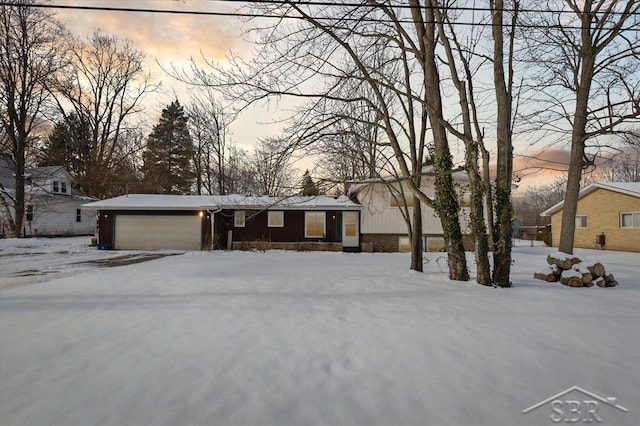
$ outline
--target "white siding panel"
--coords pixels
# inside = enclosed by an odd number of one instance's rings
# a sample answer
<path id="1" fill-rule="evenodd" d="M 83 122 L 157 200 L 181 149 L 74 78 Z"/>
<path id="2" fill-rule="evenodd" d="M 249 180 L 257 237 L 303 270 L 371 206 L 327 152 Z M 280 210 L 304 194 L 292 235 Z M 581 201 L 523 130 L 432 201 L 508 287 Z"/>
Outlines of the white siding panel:
<path id="1" fill-rule="evenodd" d="M 390 206 L 389 200 L 390 200 L 389 190 L 385 184 L 377 183 L 363 189 L 359 194 L 359 198 L 363 207 L 361 214 L 361 220 L 362 226 L 361 233 L 366 234 L 376 233 L 383 234 L 407 234 L 407 228 L 406 223 L 399 208 Z M 423 234 L 441 234 L 443 230 L 439 219 L 432 208 L 422 205 Z M 422 181 L 422 189 L 428 196 L 432 197 L 434 193 L 433 186 L 433 179 L 427 178 Z M 463 208 L 460 215 L 462 231 L 467 233 L 468 225 L 469 209 Z"/>
<path id="2" fill-rule="evenodd" d="M 114 249 L 132 249 L 155 250 L 167 249 L 186 250 L 201 250 L 201 218 L 197 216 L 176 216 L 164 215 L 158 216 L 136 215 L 116 215 L 115 220 L 115 236 Z"/>
<path id="3" fill-rule="evenodd" d="M 76 213 L 86 201 L 82 200 L 78 200 L 67 196 L 56 196 L 50 197 L 47 196 L 43 197 L 34 197 L 26 203 L 33 205 L 34 211 L 33 221 L 29 222 L 25 221 L 25 231 L 27 236 L 58 236 L 87 235 L 94 234 L 96 230 L 96 216 L 95 212 L 89 211 L 82 211 L 81 216 L 81 222 L 76 222 Z"/>

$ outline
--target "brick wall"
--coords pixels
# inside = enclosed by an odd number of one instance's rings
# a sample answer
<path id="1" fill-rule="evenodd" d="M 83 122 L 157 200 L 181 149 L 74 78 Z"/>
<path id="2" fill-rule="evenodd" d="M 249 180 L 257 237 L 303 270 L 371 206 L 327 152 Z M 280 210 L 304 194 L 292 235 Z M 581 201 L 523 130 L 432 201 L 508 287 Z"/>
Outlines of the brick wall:
<path id="1" fill-rule="evenodd" d="M 574 247 L 583 248 L 595 248 L 596 236 L 604 233 L 606 241 L 605 249 L 612 250 L 640 252 L 640 228 L 620 228 L 620 212 L 640 212 L 640 198 L 603 189 L 599 189 L 581 198 L 578 202 L 577 215 L 587 215 L 587 225 L 586 229 L 576 228 L 575 233 Z M 562 209 L 560 211 L 552 215 L 551 221 L 552 225 L 552 246 L 557 247 L 560 241 Z"/>
<path id="2" fill-rule="evenodd" d="M 406 234 L 362 234 L 363 251 L 384 252 L 399 252 L 399 237 L 406 236 Z M 463 243 L 467 251 L 473 250 L 474 246 L 474 238 L 470 235 L 463 235 Z M 431 237 L 442 237 L 442 235 L 425 234 L 424 237 L 430 238 Z"/>

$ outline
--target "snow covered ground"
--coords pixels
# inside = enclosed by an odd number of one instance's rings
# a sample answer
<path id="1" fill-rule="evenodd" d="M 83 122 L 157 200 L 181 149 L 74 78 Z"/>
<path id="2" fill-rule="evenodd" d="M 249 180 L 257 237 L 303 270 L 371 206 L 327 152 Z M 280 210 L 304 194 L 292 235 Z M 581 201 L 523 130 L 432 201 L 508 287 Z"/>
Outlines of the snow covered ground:
<path id="1" fill-rule="evenodd" d="M 428 254 L 425 274 L 408 272 L 409 254 L 361 254 L 302 252 L 193 252 L 125 266 L 106 268 L 92 261 L 138 253 L 102 252 L 89 247 L 87 239 L 0 240 L 0 425 L 331 425 L 553 425 L 552 416 L 579 412 L 556 412 L 550 402 L 528 413 L 522 411 L 575 385 L 601 397 L 617 397 L 614 405 L 597 400 L 595 416 L 607 425 L 640 425 L 640 256 L 636 253 L 577 250 L 578 255 L 602 262 L 621 284 L 617 288 L 572 288 L 531 278 L 555 249 L 517 243 L 512 277 L 514 289 L 485 288 L 472 283 L 449 282 L 442 254 Z M 594 399 L 574 390 L 558 400 Z"/>

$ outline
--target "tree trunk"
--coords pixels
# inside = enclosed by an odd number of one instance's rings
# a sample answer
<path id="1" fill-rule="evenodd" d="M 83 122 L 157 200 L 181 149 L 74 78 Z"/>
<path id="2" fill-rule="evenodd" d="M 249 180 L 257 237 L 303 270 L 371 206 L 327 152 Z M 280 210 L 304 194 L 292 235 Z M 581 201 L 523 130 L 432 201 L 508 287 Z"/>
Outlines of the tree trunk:
<path id="1" fill-rule="evenodd" d="M 422 222 L 421 205 L 420 201 L 417 197 L 413 196 L 413 201 L 414 205 L 412 215 L 413 218 L 412 223 L 413 223 L 411 235 L 411 269 L 419 272 L 423 272 L 423 243 Z"/>
<path id="2" fill-rule="evenodd" d="M 504 60 L 503 14 L 504 4 L 502 0 L 491 1 L 492 9 L 492 28 L 494 43 L 494 82 L 497 106 L 497 121 L 496 125 L 497 147 L 497 171 L 495 197 L 495 205 L 496 223 L 494 229 L 494 266 L 493 279 L 494 285 L 502 287 L 511 287 L 510 276 L 512 241 L 512 232 L 511 223 L 512 215 L 511 192 L 513 161 L 513 155 L 511 125 L 512 116 L 511 79 L 508 85 L 505 79 Z M 509 67 L 509 77 L 513 72 Z"/>
<path id="3" fill-rule="evenodd" d="M 3 221 L 1 225 L 5 228 L 5 238 L 16 238 L 16 229 L 15 222 L 11 213 L 9 205 L 7 201 L 8 195 L 5 193 L 0 193 L 0 202 L 3 213 L 2 216 Z M 2 188 L 3 192 L 4 192 L 4 188 Z"/>
<path id="4" fill-rule="evenodd" d="M 582 287 L 585 285 L 584 284 L 581 278 L 576 276 L 563 276 L 559 279 L 561 283 L 570 287 Z"/>
<path id="5" fill-rule="evenodd" d="M 554 255 L 550 254 L 547 257 L 547 263 L 550 265 L 555 265 L 563 270 L 567 270 L 571 269 L 573 265 L 578 263 L 581 261 L 577 258 L 561 257 L 552 256 Z"/>
<path id="6" fill-rule="evenodd" d="M 538 279 L 541 280 L 548 282 L 557 282 L 558 280 L 558 276 L 550 271 L 548 273 L 546 272 L 538 272 L 534 273 L 534 279 Z"/>
<path id="7" fill-rule="evenodd" d="M 562 213 L 559 247 L 559 251 L 567 253 L 573 253 L 575 233 L 575 221 L 582 171 L 585 165 L 585 146 L 588 109 L 590 89 L 594 74 L 596 54 L 592 47 L 590 2 L 585 2 L 585 12 L 582 16 L 583 22 L 580 58 L 582 63 L 577 73 L 581 73 L 579 77 L 579 85 L 576 92 L 576 101 L 573 119 L 570 162 L 568 171 L 566 193 Z"/>
<path id="8" fill-rule="evenodd" d="M 477 171 L 477 149 L 474 154 L 476 159 L 475 165 L 473 171 L 469 171 L 471 196 L 470 221 L 470 225 L 474 236 L 475 244 L 475 251 L 476 269 L 477 273 L 476 282 L 482 285 L 491 285 L 491 275 L 490 264 L 488 255 L 489 249 L 489 243 L 485 221 L 484 210 L 484 185 Z"/>
<path id="9" fill-rule="evenodd" d="M 439 74 L 437 69 L 435 49 L 436 45 L 433 7 L 437 7 L 436 2 L 427 0 L 425 11 L 426 17 L 423 37 L 424 55 L 425 100 L 429 106 L 429 116 L 434 142 L 435 200 L 434 206 L 442 224 L 445 243 L 448 255 L 449 278 L 453 280 L 468 281 L 469 277 L 459 220 L 459 207 L 452 177 L 450 173 L 453 165 L 447 138 L 446 130 L 441 121 L 442 117 L 442 106 Z"/>
<path id="10" fill-rule="evenodd" d="M 15 179 L 16 189 L 15 204 L 14 208 L 15 214 L 14 220 L 16 237 L 20 238 L 24 236 L 25 203 L 25 147 L 27 142 L 27 138 L 26 134 L 20 134 L 18 137 L 18 146 L 16 147 L 15 164 Z"/>
<path id="11" fill-rule="evenodd" d="M 595 278 L 604 277 L 606 272 L 605 273 L 605 268 L 603 264 L 598 262 L 597 262 L 592 266 L 587 267 L 594 277 Z"/>

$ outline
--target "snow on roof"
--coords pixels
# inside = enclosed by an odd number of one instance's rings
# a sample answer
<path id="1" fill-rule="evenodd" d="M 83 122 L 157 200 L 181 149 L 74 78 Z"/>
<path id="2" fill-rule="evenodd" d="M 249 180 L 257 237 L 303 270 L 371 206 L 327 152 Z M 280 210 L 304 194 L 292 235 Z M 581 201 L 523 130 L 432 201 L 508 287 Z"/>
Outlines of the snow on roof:
<path id="1" fill-rule="evenodd" d="M 370 185 L 375 183 L 390 182 L 404 180 L 402 176 L 389 175 L 381 177 L 367 179 L 360 182 L 354 183 L 350 186 L 347 195 L 351 197 L 355 195 L 360 191 Z M 454 169 L 451 174 L 454 180 L 463 181 L 468 179 L 467 172 L 461 169 Z M 426 165 L 422 167 L 422 172 L 423 176 L 435 176 L 434 165 Z"/>
<path id="2" fill-rule="evenodd" d="M 204 210 L 227 209 L 272 209 L 285 210 L 308 209 L 343 210 L 355 210 L 360 209 L 360 205 L 352 202 L 347 197 L 343 196 L 337 198 L 326 196 L 260 197 L 254 196 L 245 196 L 236 194 L 228 195 L 170 195 L 148 194 L 131 194 L 123 196 L 107 199 L 83 205 L 82 209 L 103 210 Z"/>
<path id="3" fill-rule="evenodd" d="M 640 182 L 597 182 L 589 185 L 580 191 L 577 198 L 579 199 L 593 192 L 598 189 L 604 189 L 640 198 Z M 563 208 L 564 202 L 563 200 L 541 213 L 540 216 L 550 216 Z"/>

